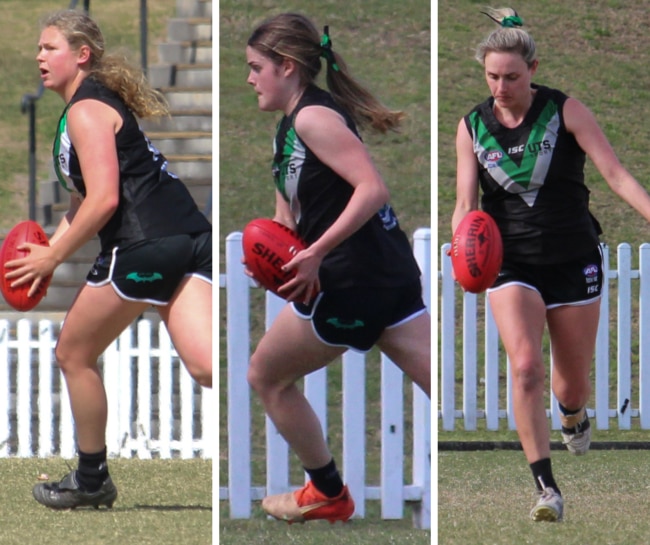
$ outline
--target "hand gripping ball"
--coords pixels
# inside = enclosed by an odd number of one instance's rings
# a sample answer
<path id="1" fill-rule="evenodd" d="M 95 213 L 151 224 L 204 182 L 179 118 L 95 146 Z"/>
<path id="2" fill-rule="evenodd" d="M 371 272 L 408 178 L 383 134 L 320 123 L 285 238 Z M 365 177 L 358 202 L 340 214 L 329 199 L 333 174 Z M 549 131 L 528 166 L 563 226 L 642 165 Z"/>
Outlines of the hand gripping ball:
<path id="1" fill-rule="evenodd" d="M 257 218 L 247 224 L 243 231 L 242 241 L 244 257 L 247 268 L 251 271 L 255 279 L 265 288 L 278 295 L 278 289 L 295 276 L 295 271 L 285 272 L 281 268 L 287 263 L 300 251 L 306 248 L 306 245 L 295 232 L 278 222 L 264 218 Z"/>
<path id="2" fill-rule="evenodd" d="M 29 251 L 16 249 L 25 242 L 49 246 L 48 238 L 39 224 L 34 221 L 28 220 L 17 224 L 9 231 L 0 248 L 0 290 L 7 303 L 16 310 L 27 311 L 35 307 L 45 295 L 51 280 L 51 275 L 42 281 L 35 292 L 31 297 L 27 295 L 31 286 L 31 281 L 12 289 L 11 284 L 15 279 L 6 279 L 5 274 L 11 270 L 4 267 L 6 262 L 27 256 Z"/>

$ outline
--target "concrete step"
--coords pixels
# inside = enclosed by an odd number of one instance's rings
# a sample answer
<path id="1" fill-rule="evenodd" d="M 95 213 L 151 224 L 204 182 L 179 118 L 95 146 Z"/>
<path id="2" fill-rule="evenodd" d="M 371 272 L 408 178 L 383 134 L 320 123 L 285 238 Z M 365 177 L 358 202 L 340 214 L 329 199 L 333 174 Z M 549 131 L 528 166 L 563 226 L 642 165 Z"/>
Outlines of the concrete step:
<path id="1" fill-rule="evenodd" d="M 179 17 L 211 17 L 212 13 L 212 0 L 176 0 L 176 12 Z"/>
<path id="2" fill-rule="evenodd" d="M 212 21 L 211 17 L 190 17 L 188 18 L 174 18 L 169 20 L 168 27 L 168 40 L 174 42 L 179 42 L 201 40 L 212 40 Z"/>
<path id="3" fill-rule="evenodd" d="M 163 43 L 158 45 L 158 55 L 160 63 L 165 64 L 190 63 L 210 63 L 212 60 L 212 40 L 192 40 L 190 41 L 171 42 Z"/>
<path id="4" fill-rule="evenodd" d="M 212 113 L 212 88 L 210 87 L 193 88 L 183 87 L 166 87 L 159 89 L 166 97 L 171 109 L 176 110 L 193 111 L 197 109 L 208 110 Z"/>
<path id="5" fill-rule="evenodd" d="M 153 144 L 166 156 L 173 155 L 181 155 L 185 154 L 192 155 L 211 155 L 212 151 L 212 132 L 190 131 L 175 132 L 169 131 L 163 132 L 149 132 L 148 135 Z"/>
<path id="6" fill-rule="evenodd" d="M 192 179 L 206 179 L 212 177 L 212 157 L 205 155 L 166 155 L 169 165 L 168 170 L 176 175 L 188 185 Z M 201 202 L 199 206 L 201 209 Z"/>
<path id="7" fill-rule="evenodd" d="M 198 87 L 210 87 L 212 84 L 212 63 L 179 63 L 177 64 L 160 64 L 149 67 L 148 75 L 148 79 L 151 85 L 156 88 L 175 86 L 191 88 Z"/>
<path id="8" fill-rule="evenodd" d="M 187 131 L 212 132 L 212 112 L 208 110 L 195 109 L 197 110 L 178 110 L 170 111 L 170 117 L 144 119 L 140 121 L 140 125 L 146 133 L 171 131 L 176 132 Z"/>

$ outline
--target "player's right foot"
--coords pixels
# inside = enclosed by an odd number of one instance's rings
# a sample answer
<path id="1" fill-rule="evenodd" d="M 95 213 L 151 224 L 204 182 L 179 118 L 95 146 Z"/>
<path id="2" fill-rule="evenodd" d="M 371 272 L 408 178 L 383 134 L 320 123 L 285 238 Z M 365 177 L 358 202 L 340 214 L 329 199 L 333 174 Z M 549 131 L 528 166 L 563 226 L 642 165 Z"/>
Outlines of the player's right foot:
<path id="1" fill-rule="evenodd" d="M 76 471 L 72 471 L 59 482 L 45 483 L 40 483 L 34 486 L 33 491 L 34 498 L 41 504 L 54 509 L 71 509 L 88 506 L 98 508 L 102 505 L 112 508 L 114 502 L 117 496 L 117 490 L 110 477 L 110 476 L 103 482 L 101 488 L 95 492 L 87 492 L 80 489 L 76 477 Z"/>
<path id="2" fill-rule="evenodd" d="M 339 520 L 346 521 L 353 515 L 355 507 L 347 486 L 344 486 L 342 491 L 338 496 L 331 498 L 326 496 L 314 487 L 310 480 L 303 488 L 292 492 L 270 496 L 263 499 L 262 508 L 271 516 L 289 523 L 320 519 L 328 520 L 332 523 Z"/>
<path id="3" fill-rule="evenodd" d="M 530 516 L 533 521 L 537 521 L 558 522 L 562 520 L 563 516 L 563 498 L 556 490 L 550 487 L 546 487 L 541 493 L 536 505 L 531 511 Z"/>
<path id="4" fill-rule="evenodd" d="M 563 415 L 560 411 L 560 418 L 562 425 L 562 432 L 563 444 L 565 444 L 570 452 L 576 455 L 585 455 L 589 448 L 591 440 L 591 428 L 586 409 L 583 407 L 576 415 Z"/>

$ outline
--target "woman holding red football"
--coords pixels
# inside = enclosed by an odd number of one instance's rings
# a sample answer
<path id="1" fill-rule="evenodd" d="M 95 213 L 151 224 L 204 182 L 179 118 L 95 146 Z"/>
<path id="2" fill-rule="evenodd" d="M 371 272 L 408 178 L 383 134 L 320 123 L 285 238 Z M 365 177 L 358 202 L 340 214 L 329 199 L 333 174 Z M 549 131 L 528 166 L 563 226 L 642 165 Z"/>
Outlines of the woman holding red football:
<path id="1" fill-rule="evenodd" d="M 149 86 L 141 72 L 115 56 L 105 54 L 102 34 L 95 22 L 82 12 L 70 10 L 54 13 L 44 22 L 38 45 L 37 60 L 44 86 L 60 95 L 66 105 L 58 125 L 54 148 L 54 163 L 58 180 L 70 194 L 70 208 L 53 235 L 49 247 L 27 244 L 29 256 L 5 264 L 14 270 L 6 275 L 16 285 L 31 283 L 31 292 L 57 267 L 97 234 L 102 250 L 66 316 L 54 353 L 66 381 L 75 423 L 79 460 L 78 467 L 59 482 L 36 484 L 33 493 L 38 502 L 55 509 L 105 505 L 111 507 L 118 493 L 108 473 L 105 442 L 107 399 L 97 361 L 109 344 L 152 304 L 167 326 L 175 347 L 190 374 L 203 386 L 211 386 L 212 367 L 211 356 L 211 279 L 212 271 L 211 224 L 199 211 L 187 189 L 176 176 L 167 171 L 167 162 L 139 128 L 135 115 L 144 117 L 167 114 L 165 99 Z M 156 279 L 148 282 L 137 281 L 143 277 Z"/>
<path id="2" fill-rule="evenodd" d="M 599 242 L 600 226 L 588 209 L 589 192 L 584 183 L 585 156 L 589 156 L 612 190 L 650 222 L 650 196 L 620 163 L 593 115 L 581 102 L 561 92 L 532 82 L 538 66 L 534 41 L 522 27 L 523 21 L 513 9 L 489 10 L 487 14 L 501 26 L 478 46 L 476 58 L 483 66 L 491 96 L 459 121 L 457 133 L 457 201 L 451 224 L 453 230 L 468 212 L 478 207 L 479 184 L 482 190 L 481 207 L 496 220 L 503 238 L 504 258 L 502 269 L 494 285 L 488 290 L 491 309 L 511 365 L 514 411 L 519 437 L 540 495 L 530 517 L 537 521 L 560 521 L 563 515 L 563 497 L 551 471 L 549 426 L 544 405 L 545 368 L 542 353 L 542 336 L 546 325 L 550 334 L 553 366 L 552 389 L 559 402 L 563 440 L 569 451 L 580 456 L 588 451 L 592 431 L 586 409 L 591 387 L 589 377 L 597 330 L 603 274 Z"/>
<path id="3" fill-rule="evenodd" d="M 376 344 L 429 395 L 430 389 L 430 319 L 422 299 L 420 274 L 409 242 L 388 202 L 389 193 L 357 131 L 357 125 L 383 132 L 396 128 L 403 114 L 389 110 L 351 77 L 341 56 L 334 51 L 327 27 L 321 37 L 311 21 L 299 14 L 285 13 L 267 20 L 255 29 L 248 41 L 246 52 L 250 73 L 247 81 L 256 91 L 260 111 L 279 111 L 284 114 L 276 131 L 273 168 L 276 200 L 275 220 L 296 231 L 309 245 L 284 267 L 298 273 L 279 290 L 288 302 L 258 345 L 250 361 L 248 380 L 259 396 L 276 427 L 297 454 L 310 477 L 309 483 L 297 492 L 265 497 L 262 506 L 273 517 L 290 522 L 318 519 L 346 520 L 354 513 L 354 503 L 342 481 L 316 415 L 295 383 L 302 377 L 328 364 L 349 348 L 366 351 Z M 314 81 L 321 69 L 321 59 L 326 60 L 328 92 L 317 87 Z"/>

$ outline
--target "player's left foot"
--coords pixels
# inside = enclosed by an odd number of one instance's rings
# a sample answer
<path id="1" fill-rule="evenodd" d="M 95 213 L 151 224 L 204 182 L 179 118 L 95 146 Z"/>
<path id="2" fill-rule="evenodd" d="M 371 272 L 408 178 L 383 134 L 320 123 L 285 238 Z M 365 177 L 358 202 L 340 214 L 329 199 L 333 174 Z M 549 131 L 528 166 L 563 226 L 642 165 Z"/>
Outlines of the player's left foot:
<path id="1" fill-rule="evenodd" d="M 262 501 L 262 508 L 270 515 L 276 518 L 290 523 L 299 522 L 304 522 L 308 520 L 324 519 L 333 523 L 338 520 L 347 521 L 354 512 L 355 507 L 346 485 L 338 496 L 331 498 L 326 496 L 314 487 L 310 480 L 306 486 L 293 492 L 269 496 Z"/>
<path id="2" fill-rule="evenodd" d="M 535 507 L 531 510 L 530 517 L 534 521 L 560 522 L 563 517 L 563 498 L 556 490 L 550 487 L 547 487 L 542 491 Z"/>
<path id="3" fill-rule="evenodd" d="M 574 415 L 564 415 L 560 412 L 560 418 L 562 426 L 562 432 L 563 444 L 565 444 L 570 452 L 576 455 L 583 455 L 588 451 L 591 441 L 591 428 L 586 409 L 583 407 L 579 412 Z"/>
<path id="4" fill-rule="evenodd" d="M 33 496 L 41 504 L 54 509 L 73 509 L 77 507 L 91 506 L 97 508 L 102 505 L 111 508 L 117 496 L 117 490 L 110 477 L 105 480 L 99 490 L 94 492 L 88 492 L 80 489 L 76 477 L 76 472 L 72 471 L 59 482 L 45 483 L 36 484 L 33 489 Z"/>

